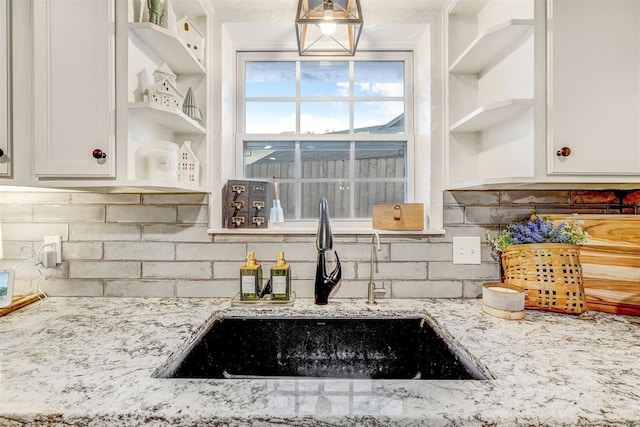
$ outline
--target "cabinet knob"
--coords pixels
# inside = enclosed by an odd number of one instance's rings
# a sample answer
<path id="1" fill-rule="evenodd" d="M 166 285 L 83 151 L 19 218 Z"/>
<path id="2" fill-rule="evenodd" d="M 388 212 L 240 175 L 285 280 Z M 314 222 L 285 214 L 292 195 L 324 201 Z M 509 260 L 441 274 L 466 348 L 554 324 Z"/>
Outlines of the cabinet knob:
<path id="1" fill-rule="evenodd" d="M 4 156 L 4 153 L 2 149 L 0 149 L 0 158 Z"/>
<path id="2" fill-rule="evenodd" d="M 93 158 L 98 159 L 105 159 L 107 156 L 108 155 L 101 150 L 99 149 L 94 149 L 92 153 Z"/>
<path id="3" fill-rule="evenodd" d="M 571 150 L 570 148 L 565 146 L 566 147 L 563 147 L 556 152 L 557 157 L 566 157 L 570 156 L 571 152 Z"/>

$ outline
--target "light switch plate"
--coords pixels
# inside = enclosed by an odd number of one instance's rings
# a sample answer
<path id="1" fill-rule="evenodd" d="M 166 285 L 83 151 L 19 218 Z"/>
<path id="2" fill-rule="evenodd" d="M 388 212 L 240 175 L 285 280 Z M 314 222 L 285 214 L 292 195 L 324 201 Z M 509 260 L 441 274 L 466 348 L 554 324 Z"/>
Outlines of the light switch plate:
<path id="1" fill-rule="evenodd" d="M 467 237 L 453 237 L 453 264 L 481 264 L 481 240 L 479 236 L 471 236 Z"/>

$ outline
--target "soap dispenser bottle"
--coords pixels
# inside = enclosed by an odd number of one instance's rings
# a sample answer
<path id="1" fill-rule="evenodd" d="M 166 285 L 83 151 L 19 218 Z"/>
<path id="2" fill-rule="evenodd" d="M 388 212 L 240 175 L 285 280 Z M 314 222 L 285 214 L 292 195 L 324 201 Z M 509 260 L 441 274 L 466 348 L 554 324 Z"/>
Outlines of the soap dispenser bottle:
<path id="1" fill-rule="evenodd" d="M 284 252 L 277 252 L 277 257 L 276 264 L 272 266 L 270 271 L 271 283 L 271 298 L 274 300 L 289 300 L 291 295 L 291 270 L 284 257 Z"/>
<path id="2" fill-rule="evenodd" d="M 258 300 L 260 296 L 262 277 L 262 270 L 261 265 L 256 262 L 254 252 L 251 251 L 246 254 L 246 263 L 240 268 L 241 290 L 240 289 L 241 300 Z"/>

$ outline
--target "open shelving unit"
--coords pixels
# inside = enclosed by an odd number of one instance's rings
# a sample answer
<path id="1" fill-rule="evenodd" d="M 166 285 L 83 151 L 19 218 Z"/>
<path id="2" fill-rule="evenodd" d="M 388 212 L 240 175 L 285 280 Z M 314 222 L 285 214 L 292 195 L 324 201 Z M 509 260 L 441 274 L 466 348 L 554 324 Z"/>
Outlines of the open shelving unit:
<path id="1" fill-rule="evenodd" d="M 514 19 L 498 25 L 487 30 L 478 35 L 474 41 L 460 55 L 451 65 L 449 69 L 449 73 L 466 74 L 476 74 L 483 75 L 502 58 L 515 49 L 533 33 L 533 19 Z"/>
<path id="2" fill-rule="evenodd" d="M 445 60 L 443 65 L 445 76 L 445 144 L 446 187 L 450 189 L 477 188 L 499 182 L 511 181 L 515 175 L 524 181 L 533 175 L 532 158 L 534 139 L 533 131 L 534 89 L 534 0 L 525 0 L 517 2 L 506 2 L 498 0 L 450 0 L 444 7 Z"/>
<path id="3" fill-rule="evenodd" d="M 167 28 L 148 22 L 128 22 L 128 77 L 127 104 L 128 129 L 126 137 L 128 141 L 127 185 L 164 191 L 186 191 L 207 192 L 210 186 L 208 173 L 211 135 L 208 129 L 209 117 L 207 107 L 210 103 L 210 77 L 207 64 L 207 51 L 203 63 L 185 44 L 178 34 Z M 156 141 L 172 141 L 180 146 L 187 140 L 191 142 L 191 147 L 200 164 L 199 184 L 174 181 L 153 182 L 145 179 L 146 174 L 143 148 L 152 146 Z M 159 103 L 149 102 L 145 89 L 154 83 L 154 73 L 165 63 L 176 77 L 174 83 L 177 90 L 180 107 L 169 107 Z M 206 0 L 173 0 L 171 4 L 175 12 L 176 19 L 188 16 L 192 27 L 197 27 L 200 32 L 205 35 L 205 49 L 208 45 L 207 34 L 209 30 L 212 9 Z M 183 112 L 180 96 L 184 96 L 189 88 L 192 89 L 202 116 L 202 122 L 194 120 Z"/>
<path id="4" fill-rule="evenodd" d="M 480 107 L 459 120 L 450 127 L 449 131 L 453 133 L 478 132 L 488 129 L 530 109 L 533 105 L 533 99 L 511 99 Z"/>

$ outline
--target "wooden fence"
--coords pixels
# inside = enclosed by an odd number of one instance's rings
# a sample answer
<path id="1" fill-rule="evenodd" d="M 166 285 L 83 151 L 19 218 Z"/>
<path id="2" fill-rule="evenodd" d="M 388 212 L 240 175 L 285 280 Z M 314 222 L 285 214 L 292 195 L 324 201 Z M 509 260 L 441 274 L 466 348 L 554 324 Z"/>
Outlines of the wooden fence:
<path id="1" fill-rule="evenodd" d="M 285 218 L 293 218 L 295 211 L 295 200 L 296 184 L 300 184 L 301 198 L 301 219 L 317 218 L 318 200 L 323 196 L 328 199 L 331 218 L 350 218 L 351 193 L 353 192 L 354 210 L 354 218 L 370 218 L 373 204 L 391 204 L 404 202 L 406 181 L 400 182 L 389 180 L 395 178 L 406 178 L 405 158 L 401 156 L 358 159 L 354 162 L 353 178 L 350 179 L 349 160 L 302 161 L 301 180 L 296 180 L 294 162 L 260 161 L 246 166 L 246 178 L 270 180 L 275 176 L 280 179 L 280 197 L 282 206 L 285 212 Z M 345 180 L 337 182 L 334 180 L 342 178 Z"/>

